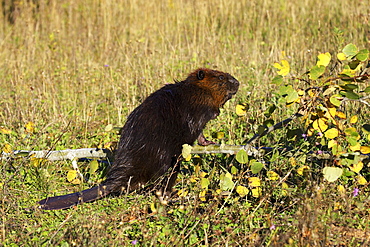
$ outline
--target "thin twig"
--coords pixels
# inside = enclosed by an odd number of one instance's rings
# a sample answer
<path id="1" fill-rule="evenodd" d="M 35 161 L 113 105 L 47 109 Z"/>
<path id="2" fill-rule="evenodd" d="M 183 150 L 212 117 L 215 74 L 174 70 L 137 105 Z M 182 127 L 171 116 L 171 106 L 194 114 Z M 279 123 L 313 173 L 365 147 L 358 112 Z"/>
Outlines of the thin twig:
<path id="1" fill-rule="evenodd" d="M 273 131 L 277 129 L 279 129 L 285 126 L 290 122 L 299 117 L 300 117 L 304 116 L 298 112 L 297 112 L 290 117 L 276 124 L 275 125 L 268 128 L 263 132 L 260 134 L 256 134 L 250 139 L 246 142 L 246 144 L 250 144 L 263 136 L 264 136 Z"/>

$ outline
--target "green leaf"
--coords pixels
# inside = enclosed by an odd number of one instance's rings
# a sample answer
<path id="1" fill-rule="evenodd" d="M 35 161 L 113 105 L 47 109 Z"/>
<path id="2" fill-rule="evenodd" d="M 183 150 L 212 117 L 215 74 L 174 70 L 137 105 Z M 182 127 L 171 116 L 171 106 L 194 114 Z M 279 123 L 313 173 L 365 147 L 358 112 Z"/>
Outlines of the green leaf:
<path id="1" fill-rule="evenodd" d="M 286 99 L 287 103 L 291 103 L 297 100 L 299 96 L 297 91 L 291 91 L 293 92 L 289 93 Z"/>
<path id="2" fill-rule="evenodd" d="M 258 173 L 263 169 L 264 165 L 260 162 L 253 162 L 251 165 L 251 170 L 253 174 L 257 174 Z"/>
<path id="3" fill-rule="evenodd" d="M 230 190 L 234 188 L 234 182 L 232 180 L 232 175 L 229 173 L 225 173 L 227 174 L 221 174 L 220 177 L 220 189 L 223 190 Z"/>
<path id="4" fill-rule="evenodd" d="M 359 64 L 360 66 L 360 61 L 356 60 L 349 62 L 348 65 L 350 69 L 355 71 L 359 69 L 360 68 Z"/>
<path id="5" fill-rule="evenodd" d="M 358 49 L 357 46 L 351 43 L 347 45 L 343 48 L 342 52 L 348 57 L 353 56 L 354 56 L 358 53 Z"/>
<path id="6" fill-rule="evenodd" d="M 346 90 L 353 90 L 358 89 L 358 85 L 349 83 L 348 84 L 340 85 L 340 87 Z"/>
<path id="7" fill-rule="evenodd" d="M 333 182 L 335 181 L 342 175 L 343 171 L 341 168 L 335 167 L 325 167 L 323 170 L 324 178 L 329 182 Z"/>
<path id="8" fill-rule="evenodd" d="M 341 104 L 341 102 L 338 98 L 339 95 L 334 95 L 330 97 L 330 103 L 337 107 L 339 107 Z"/>
<path id="9" fill-rule="evenodd" d="M 283 83 L 283 76 L 282 75 L 278 75 L 276 76 L 272 79 L 272 83 L 275 84 L 279 85 Z"/>
<path id="10" fill-rule="evenodd" d="M 96 160 L 92 160 L 94 161 L 91 161 L 89 165 L 90 169 L 90 174 L 91 174 L 95 173 L 99 166 L 98 161 Z"/>
<path id="11" fill-rule="evenodd" d="M 238 173 L 238 169 L 234 166 L 232 166 L 231 169 L 231 174 L 235 175 L 236 174 Z"/>
<path id="12" fill-rule="evenodd" d="M 356 138 L 352 136 L 347 136 L 346 138 L 348 142 L 351 146 L 355 146 L 357 143 L 357 138 Z"/>
<path id="13" fill-rule="evenodd" d="M 370 93 L 370 86 L 369 86 L 365 88 L 364 92 L 366 93 Z"/>
<path id="14" fill-rule="evenodd" d="M 364 124 L 362 127 L 365 131 L 370 132 L 370 124 Z"/>
<path id="15" fill-rule="evenodd" d="M 244 164 L 246 164 L 248 161 L 248 156 L 247 152 L 243 149 L 239 151 L 238 152 L 236 155 L 236 159 L 239 163 Z"/>
<path id="16" fill-rule="evenodd" d="M 209 179 L 207 178 L 201 178 L 200 184 L 202 189 L 207 189 L 210 183 Z"/>
<path id="17" fill-rule="evenodd" d="M 310 71 L 309 75 L 310 79 L 315 80 L 319 78 L 325 71 L 326 66 L 319 65 L 321 66 L 314 66 Z"/>
<path id="18" fill-rule="evenodd" d="M 270 117 L 272 114 L 277 108 L 275 104 L 271 104 L 273 105 L 270 105 L 268 109 L 264 112 L 264 114 L 266 117 Z"/>
<path id="19" fill-rule="evenodd" d="M 363 62 L 367 60 L 369 56 L 369 51 L 366 49 L 362 49 L 364 50 L 360 50 L 356 56 L 356 57 L 359 61 Z"/>
<path id="20" fill-rule="evenodd" d="M 274 125 L 274 123 L 273 119 L 268 119 L 264 121 L 263 124 L 264 125 L 268 127 L 272 127 L 270 126 Z"/>
<path id="21" fill-rule="evenodd" d="M 347 169 L 343 169 L 343 175 L 347 177 L 351 177 L 355 175 L 355 173 Z"/>
<path id="22" fill-rule="evenodd" d="M 357 131 L 356 128 L 352 127 L 350 127 L 344 130 L 344 131 L 347 136 L 350 136 L 356 138 L 356 139 L 360 137 L 360 135 Z"/>
<path id="23" fill-rule="evenodd" d="M 286 95 L 290 94 L 291 92 L 295 91 L 291 85 L 287 85 L 289 86 L 281 86 L 279 89 L 279 95 L 283 96 Z"/>
<path id="24" fill-rule="evenodd" d="M 351 91 L 346 91 L 342 93 L 341 91 L 341 93 L 346 97 L 349 99 L 351 99 L 356 100 L 360 98 L 361 97 L 357 94 Z"/>

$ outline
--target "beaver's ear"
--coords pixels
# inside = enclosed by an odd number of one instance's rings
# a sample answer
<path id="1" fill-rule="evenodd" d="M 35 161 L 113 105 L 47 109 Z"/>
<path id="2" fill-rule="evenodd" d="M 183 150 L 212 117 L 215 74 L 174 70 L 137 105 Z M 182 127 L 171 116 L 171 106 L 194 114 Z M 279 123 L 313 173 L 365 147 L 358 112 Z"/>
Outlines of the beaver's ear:
<path id="1" fill-rule="evenodd" d="M 204 79 L 205 75 L 205 72 L 203 70 L 199 70 L 197 74 L 197 79 L 200 80 Z"/>

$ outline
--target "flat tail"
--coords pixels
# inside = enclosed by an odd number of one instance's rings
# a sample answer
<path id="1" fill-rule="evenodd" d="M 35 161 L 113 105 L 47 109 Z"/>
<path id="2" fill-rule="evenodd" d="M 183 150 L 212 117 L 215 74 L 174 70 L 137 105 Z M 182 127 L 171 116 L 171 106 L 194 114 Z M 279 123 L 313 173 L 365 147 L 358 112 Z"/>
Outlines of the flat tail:
<path id="1" fill-rule="evenodd" d="M 102 186 L 97 186 L 83 191 L 65 195 L 52 197 L 49 197 L 38 202 L 38 204 L 40 204 L 39 208 L 45 210 L 53 210 L 66 209 L 82 203 L 93 201 L 103 197 L 109 194 L 108 190 L 107 190 Z"/>

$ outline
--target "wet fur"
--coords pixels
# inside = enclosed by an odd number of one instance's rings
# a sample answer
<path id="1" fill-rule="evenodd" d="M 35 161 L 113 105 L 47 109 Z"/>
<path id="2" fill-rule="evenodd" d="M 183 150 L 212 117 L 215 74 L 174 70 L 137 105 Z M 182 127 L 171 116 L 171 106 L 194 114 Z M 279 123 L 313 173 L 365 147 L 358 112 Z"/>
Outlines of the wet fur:
<path id="1" fill-rule="evenodd" d="M 108 172 L 106 180 L 100 185 L 81 192 L 55 197 L 47 198 L 39 202 L 41 209 L 61 209 L 85 202 L 92 201 L 114 192 L 137 190 L 149 182 L 157 179 L 168 171 L 170 167 L 174 167 L 181 153 L 183 144 L 192 145 L 198 138 L 200 144 L 207 145 L 211 143 L 204 139 L 202 131 L 208 121 L 216 118 L 219 114 L 219 108 L 237 92 L 240 83 L 229 74 L 215 70 L 205 69 L 198 69 L 189 75 L 186 80 L 167 85 L 152 94 L 128 116 L 127 121 L 122 129 L 120 141 L 116 153 L 114 163 Z M 176 179 L 179 165 L 178 164 L 165 187 L 170 191 Z"/>

